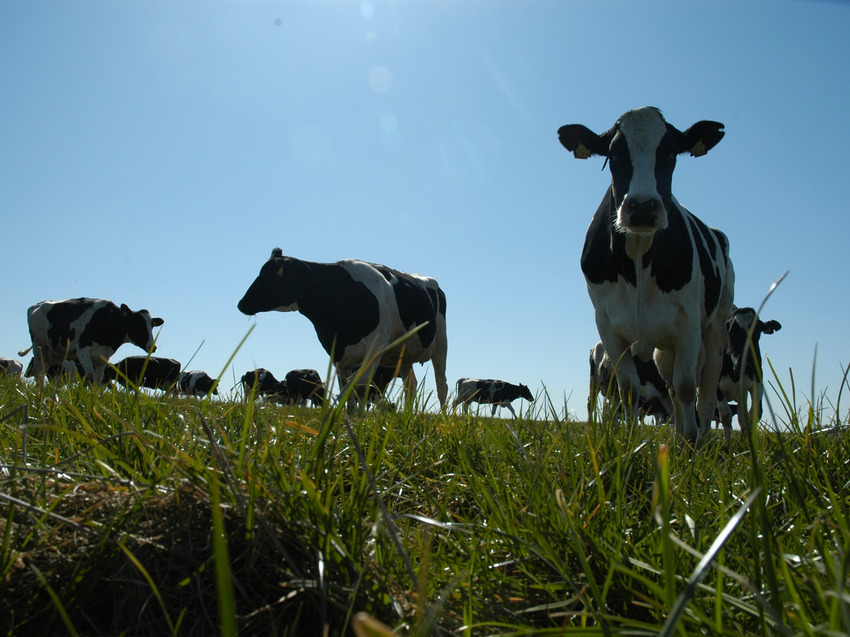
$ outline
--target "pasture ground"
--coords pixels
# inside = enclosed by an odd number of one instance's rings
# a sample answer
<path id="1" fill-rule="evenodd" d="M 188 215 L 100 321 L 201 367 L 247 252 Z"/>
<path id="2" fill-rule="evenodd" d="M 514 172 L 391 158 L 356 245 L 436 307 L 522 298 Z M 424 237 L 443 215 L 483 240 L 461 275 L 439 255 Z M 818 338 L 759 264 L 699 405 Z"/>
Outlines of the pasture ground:
<path id="1" fill-rule="evenodd" d="M 681 447 L 669 427 L 641 427 L 629 432 L 612 422 L 575 423 L 555 416 L 544 395 L 516 421 L 405 410 L 352 415 L 341 409 L 296 408 L 237 401 L 218 402 L 52 382 L 42 386 L 0 376 L 0 631 L 6 634 L 147 635 L 390 635 L 576 634 L 829 635 L 850 633 L 850 488 L 850 435 L 842 422 L 821 422 L 821 406 L 776 400 L 786 433 L 759 432 L 749 439 L 737 433 L 728 445 L 719 433 L 695 452 Z"/>

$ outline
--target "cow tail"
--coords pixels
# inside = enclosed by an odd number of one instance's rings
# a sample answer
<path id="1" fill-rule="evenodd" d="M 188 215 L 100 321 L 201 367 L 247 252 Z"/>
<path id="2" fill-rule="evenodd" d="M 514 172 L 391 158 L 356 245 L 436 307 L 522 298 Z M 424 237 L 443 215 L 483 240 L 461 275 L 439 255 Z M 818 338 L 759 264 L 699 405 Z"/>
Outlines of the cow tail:
<path id="1" fill-rule="evenodd" d="M 31 345 L 30 347 L 24 350 L 19 351 L 18 354 L 20 356 L 25 356 L 32 350 L 33 346 Z"/>

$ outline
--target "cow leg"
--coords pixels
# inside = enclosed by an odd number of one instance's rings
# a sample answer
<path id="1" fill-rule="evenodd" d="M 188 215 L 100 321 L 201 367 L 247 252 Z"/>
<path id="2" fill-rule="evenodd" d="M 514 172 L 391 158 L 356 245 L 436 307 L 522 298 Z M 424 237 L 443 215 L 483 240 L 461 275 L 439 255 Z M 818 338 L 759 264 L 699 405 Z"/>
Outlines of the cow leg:
<path id="1" fill-rule="evenodd" d="M 517 415 L 511 404 L 512 403 L 503 403 L 503 404 L 512 414 L 515 419 L 517 418 Z"/>
<path id="2" fill-rule="evenodd" d="M 606 343 L 606 348 L 614 363 L 614 368 L 619 390 L 619 402 L 622 407 L 622 412 L 629 426 L 635 426 L 638 422 L 640 379 L 629 348 L 625 347 L 618 353 L 616 358 L 611 355 Z M 612 395 L 612 404 L 614 399 Z"/>
<path id="3" fill-rule="evenodd" d="M 39 347 L 34 347 L 32 351 L 33 355 L 31 373 L 39 382 L 43 382 L 47 366 L 45 363 L 46 357 L 46 352 Z"/>
<path id="4" fill-rule="evenodd" d="M 726 400 L 718 400 L 716 408 L 719 415 L 720 422 L 724 429 L 724 436 L 726 440 L 731 440 L 732 420 L 733 415 L 728 403 Z"/>
<path id="5" fill-rule="evenodd" d="M 700 382 L 698 392 L 699 433 L 697 438 L 702 439 L 709 433 L 712 419 L 715 413 L 717 402 L 717 391 L 722 369 L 723 353 L 726 333 L 725 324 L 721 321 L 716 320 L 703 331 L 704 359 L 701 369 Z"/>
<path id="6" fill-rule="evenodd" d="M 404 379 L 405 405 L 408 407 L 412 407 L 417 391 L 417 381 L 412 366 L 408 366 L 405 374 L 404 369 L 400 370 L 400 376 Z M 445 395 L 441 404 L 442 407 L 445 399 Z"/>
<path id="7" fill-rule="evenodd" d="M 447 339 L 445 322 L 445 318 L 440 314 L 437 318 L 437 334 L 433 350 L 431 356 L 431 360 L 434 371 L 437 394 L 441 409 L 445 407 L 448 391 L 448 387 L 446 373 L 447 349 Z"/>
<path id="8" fill-rule="evenodd" d="M 697 391 L 695 379 L 699 351 L 697 345 L 681 345 L 675 353 L 672 366 L 672 393 L 674 409 L 674 421 L 677 434 L 695 444 L 699 433 L 696 412 L 696 399 Z M 661 376 L 668 377 L 663 370 L 669 368 L 668 359 L 670 355 L 665 351 L 660 359 L 665 361 L 665 365 L 659 365 L 659 369 L 663 371 Z"/>

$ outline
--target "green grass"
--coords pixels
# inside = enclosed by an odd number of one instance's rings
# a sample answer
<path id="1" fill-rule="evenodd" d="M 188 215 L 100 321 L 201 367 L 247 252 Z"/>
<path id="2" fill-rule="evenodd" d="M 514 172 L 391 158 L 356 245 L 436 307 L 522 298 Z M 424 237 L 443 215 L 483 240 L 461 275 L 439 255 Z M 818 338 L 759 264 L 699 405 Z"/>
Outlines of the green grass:
<path id="1" fill-rule="evenodd" d="M 818 429 L 847 422 L 820 422 L 823 407 L 774 398 L 777 415 L 788 428 L 782 434 L 761 430 L 748 440 L 736 434 L 728 445 L 719 432 L 696 451 L 681 446 L 669 427 L 641 427 L 629 432 L 613 422 L 571 423 L 536 405 L 516 420 L 429 413 L 416 407 L 434 399 L 421 395 L 413 408 L 354 415 L 341 408 L 311 409 L 144 394 L 118 389 L 49 383 L 43 387 L 0 376 L 0 631 L 6 634 L 153 635 L 341 635 L 433 634 L 830 635 L 849 633 L 850 432 L 819 433 Z M 787 395 L 777 379 L 775 396 Z"/>

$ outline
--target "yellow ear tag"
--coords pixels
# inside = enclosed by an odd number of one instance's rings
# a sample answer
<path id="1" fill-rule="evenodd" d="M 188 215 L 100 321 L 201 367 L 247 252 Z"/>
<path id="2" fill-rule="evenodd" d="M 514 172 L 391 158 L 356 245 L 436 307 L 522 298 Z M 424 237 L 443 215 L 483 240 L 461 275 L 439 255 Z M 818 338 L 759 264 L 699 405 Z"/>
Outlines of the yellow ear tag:
<path id="1" fill-rule="evenodd" d="M 277 274 L 280 277 L 284 276 L 283 275 L 284 268 L 282 264 Z"/>
<path id="2" fill-rule="evenodd" d="M 707 149 L 701 139 L 690 149 L 690 154 L 695 157 L 703 156 L 707 153 Z"/>
<path id="3" fill-rule="evenodd" d="M 580 142 L 574 153 L 574 157 L 578 159 L 588 159 L 592 154 L 590 150 L 581 143 Z"/>

